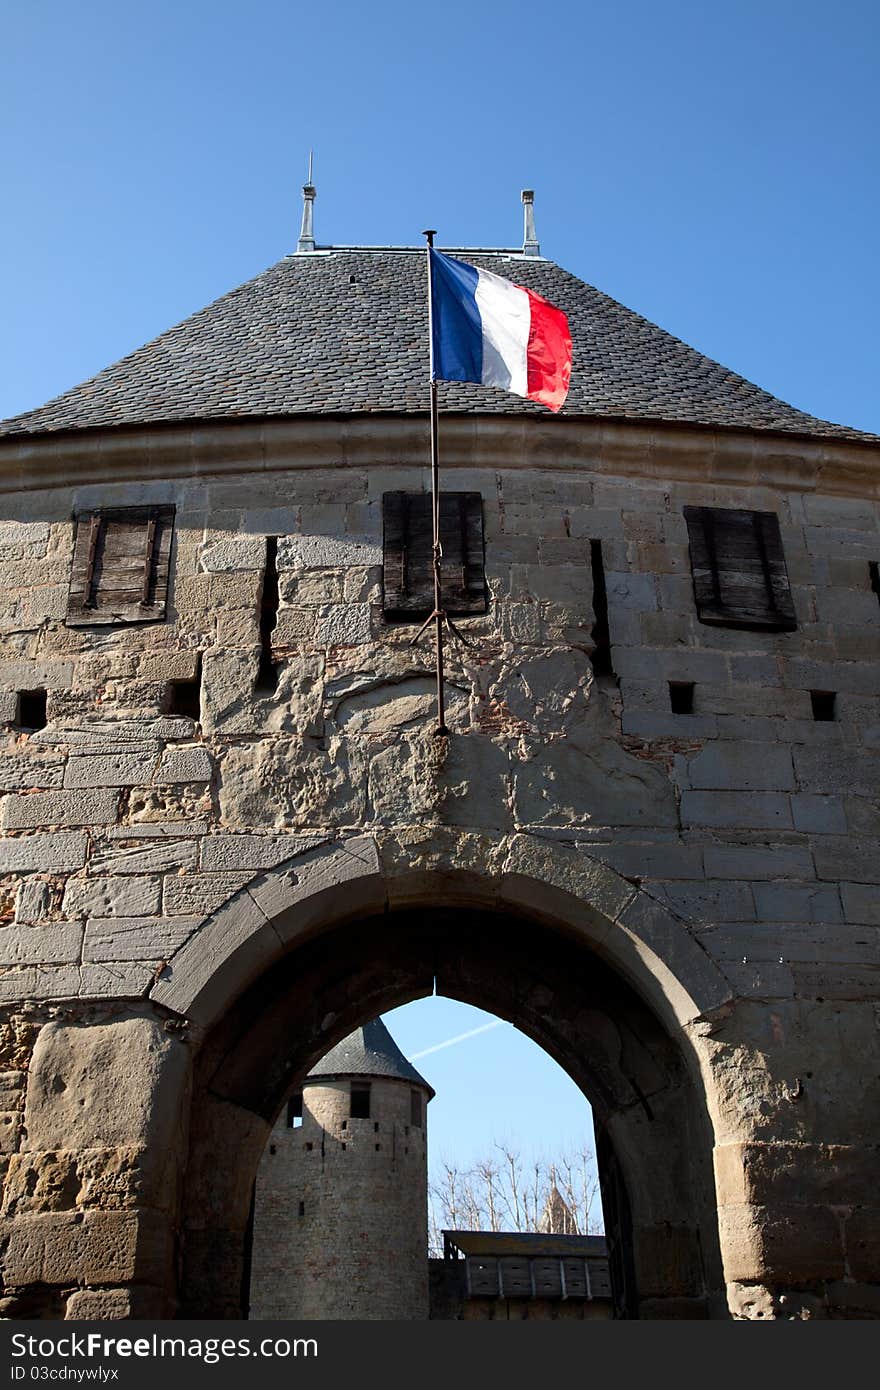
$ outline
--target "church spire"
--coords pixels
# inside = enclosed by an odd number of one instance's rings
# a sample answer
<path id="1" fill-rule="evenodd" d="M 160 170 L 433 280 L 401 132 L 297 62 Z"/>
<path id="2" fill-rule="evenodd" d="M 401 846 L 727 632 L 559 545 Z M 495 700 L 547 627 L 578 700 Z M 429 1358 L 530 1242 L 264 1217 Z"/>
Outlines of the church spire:
<path id="1" fill-rule="evenodd" d="M 303 187 L 303 207 L 301 229 L 297 249 L 298 254 L 302 253 L 315 252 L 315 243 L 313 229 L 313 207 L 316 196 L 316 189 L 312 182 L 313 152 L 309 151 L 308 181 Z"/>

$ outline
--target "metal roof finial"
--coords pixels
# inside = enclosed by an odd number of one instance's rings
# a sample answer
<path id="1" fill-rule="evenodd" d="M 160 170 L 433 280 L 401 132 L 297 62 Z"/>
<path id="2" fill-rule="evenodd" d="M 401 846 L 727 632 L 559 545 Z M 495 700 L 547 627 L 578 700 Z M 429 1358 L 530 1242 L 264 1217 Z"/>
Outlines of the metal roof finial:
<path id="1" fill-rule="evenodd" d="M 524 231 L 523 256 L 529 256 L 540 257 L 541 253 L 536 233 L 534 214 L 534 190 L 526 189 L 521 191 L 521 199 L 524 209 Z"/>
<path id="2" fill-rule="evenodd" d="M 308 179 L 302 190 L 304 198 L 300 236 L 297 247 L 297 254 L 315 252 L 315 243 L 313 229 L 313 207 L 316 196 L 316 190 L 312 182 L 313 158 L 313 153 L 310 149 L 309 156 Z"/>

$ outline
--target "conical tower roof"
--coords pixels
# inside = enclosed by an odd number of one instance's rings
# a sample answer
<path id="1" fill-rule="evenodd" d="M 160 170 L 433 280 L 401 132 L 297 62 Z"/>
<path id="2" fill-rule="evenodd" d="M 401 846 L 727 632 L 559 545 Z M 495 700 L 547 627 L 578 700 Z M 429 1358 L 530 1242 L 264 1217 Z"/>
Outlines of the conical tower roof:
<path id="1" fill-rule="evenodd" d="M 380 1017 L 355 1030 L 332 1049 L 307 1075 L 305 1084 L 322 1079 L 359 1076 L 396 1079 L 421 1086 L 433 1097 L 434 1090 L 402 1053 Z"/>
<path id="2" fill-rule="evenodd" d="M 42 406 L 0 423 L 0 435 L 12 438 L 49 433 L 184 422 L 260 419 L 350 413 L 420 414 L 426 412 L 427 332 L 425 249 L 328 247 L 287 257 L 87 381 Z M 876 441 L 878 437 L 819 419 L 781 401 L 548 260 L 511 251 L 453 251 L 456 256 L 534 290 L 567 313 L 574 347 L 571 387 L 562 415 L 759 430 L 824 438 Z M 441 410 L 487 415 L 542 414 L 545 408 L 495 388 L 439 382 Z"/>

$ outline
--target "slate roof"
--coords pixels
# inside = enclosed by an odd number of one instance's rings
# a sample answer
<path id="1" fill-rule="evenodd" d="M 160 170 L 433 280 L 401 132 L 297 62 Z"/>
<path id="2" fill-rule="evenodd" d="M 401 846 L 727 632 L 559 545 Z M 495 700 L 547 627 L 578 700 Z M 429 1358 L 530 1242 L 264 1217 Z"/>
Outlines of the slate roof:
<path id="1" fill-rule="evenodd" d="M 433 1096 L 435 1092 L 399 1049 L 382 1020 L 378 1017 L 352 1033 L 329 1052 L 308 1074 L 306 1081 L 349 1075 L 400 1079 L 423 1087 Z"/>
<path id="2" fill-rule="evenodd" d="M 1 436 L 169 422 L 359 412 L 421 413 L 427 409 L 427 324 L 424 250 L 339 248 L 291 255 L 92 378 L 45 405 L 0 423 Z M 695 350 L 550 261 L 503 252 L 454 252 L 457 256 L 532 288 L 567 311 L 574 343 L 574 370 L 563 415 L 676 422 L 876 442 L 879 437 L 820 420 L 785 403 Z M 440 383 L 440 410 L 487 414 L 546 413 L 545 408 L 493 388 Z"/>

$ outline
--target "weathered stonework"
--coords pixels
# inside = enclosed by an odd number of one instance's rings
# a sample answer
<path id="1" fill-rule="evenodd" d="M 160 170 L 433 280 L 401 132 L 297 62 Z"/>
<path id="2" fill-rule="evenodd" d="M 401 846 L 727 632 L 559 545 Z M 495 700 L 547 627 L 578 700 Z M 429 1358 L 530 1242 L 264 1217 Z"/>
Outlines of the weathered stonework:
<path id="1" fill-rule="evenodd" d="M 877 1314 L 878 948 L 880 609 L 868 565 L 879 561 L 876 445 L 692 427 L 497 417 L 444 419 L 445 486 L 483 494 L 489 612 L 459 621 L 468 642 L 448 646 L 449 742 L 434 738 L 432 647 L 381 616 L 382 491 L 424 487 L 424 424 L 407 419 L 274 421 L 135 430 L 2 443 L 0 711 L 7 741 L 0 763 L 0 995 L 7 1013 L 0 1048 L 6 1314 L 80 1317 L 236 1313 L 250 1182 L 283 1095 L 323 1049 L 380 1009 L 430 991 L 436 969 L 451 991 L 522 1021 L 583 1080 L 630 1194 L 637 1301 L 645 1316 L 873 1316 Z M 177 508 L 167 622 L 75 629 L 63 623 L 75 510 L 172 501 Z M 695 611 L 683 509 L 687 505 L 770 510 L 778 514 L 799 625 L 795 632 L 754 632 L 701 625 Z M 267 1013 L 282 987 L 315 980 L 288 1056 L 276 1060 L 247 1010 L 262 990 Z M 441 933 L 418 957 L 419 912 L 467 911 L 497 943 L 498 980 L 482 967 L 476 935 L 447 957 Z M 278 536 L 277 690 L 257 688 L 265 536 Z M 545 933 L 554 980 L 505 984 L 507 950 L 524 920 Z M 602 542 L 614 678 L 593 675 L 591 538 Z M 168 682 L 193 680 L 201 656 L 200 719 L 168 713 Z M 47 690 L 47 727 L 31 732 L 14 727 L 18 691 Z M 582 993 L 594 968 L 621 982 L 620 1011 L 611 1018 Z M 372 921 L 386 973 L 372 976 L 356 928 Z M 668 682 L 694 682 L 694 714 L 670 712 Z M 837 691 L 837 718 L 812 719 L 812 691 Z M 702 1174 L 692 1193 L 672 1172 L 686 1148 Z M 349 984 L 318 974 L 322 940 Z M 210 1172 L 219 1144 L 228 1145 L 230 1172 Z"/>
<path id="2" fill-rule="evenodd" d="M 256 1177 L 249 1316 L 253 1319 L 427 1320 L 428 1316 L 427 1201 L 427 1132 L 424 1120 L 413 1127 L 410 1102 L 411 1082 L 370 1077 L 370 1116 L 351 1118 L 349 1079 L 305 1084 L 302 1095 L 302 1125 L 288 1127 L 284 1113 L 273 1128 Z"/>

